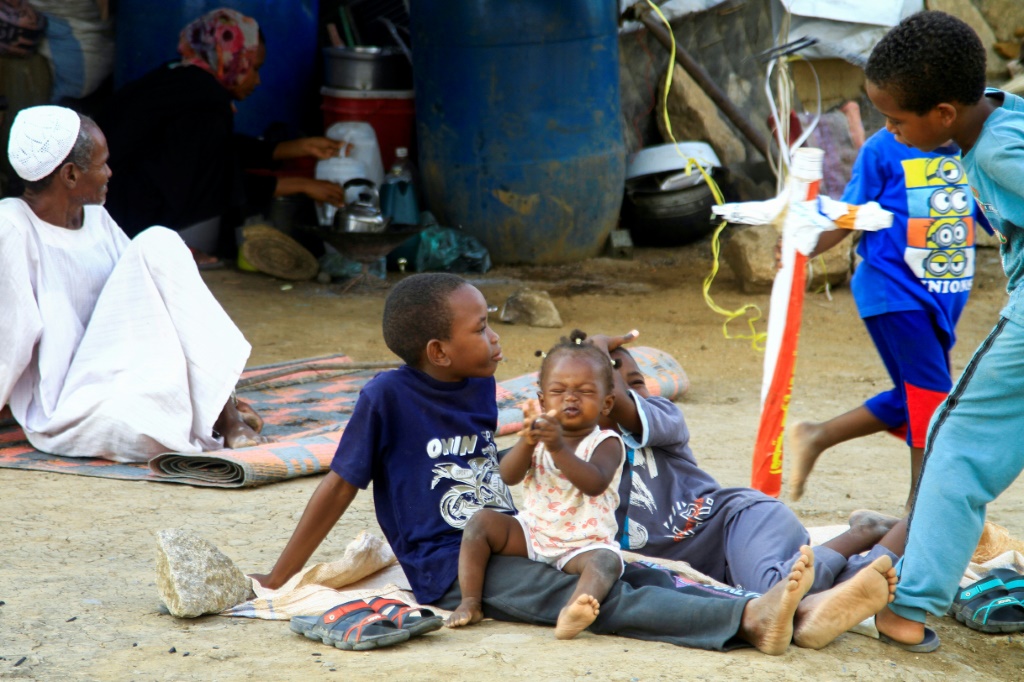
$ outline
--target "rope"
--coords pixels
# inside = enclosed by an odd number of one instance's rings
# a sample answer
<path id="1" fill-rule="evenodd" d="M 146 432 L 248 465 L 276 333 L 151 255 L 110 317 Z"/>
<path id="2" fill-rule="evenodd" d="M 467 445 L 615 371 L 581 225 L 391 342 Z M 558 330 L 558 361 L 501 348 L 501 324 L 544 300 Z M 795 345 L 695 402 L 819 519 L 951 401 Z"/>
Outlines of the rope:
<path id="1" fill-rule="evenodd" d="M 767 337 L 766 332 L 758 332 L 754 323 L 762 317 L 762 312 L 756 304 L 745 304 L 736 310 L 728 310 L 718 305 L 713 299 L 710 292 L 711 286 L 720 268 L 721 234 L 727 224 L 723 219 L 715 228 L 712 238 L 712 268 L 702 285 L 702 295 L 709 308 L 714 312 L 726 318 L 722 325 L 723 336 L 727 339 L 738 339 L 749 340 L 754 351 L 763 351 Z M 679 155 L 687 160 L 685 171 L 688 175 L 695 166 L 709 187 L 716 203 L 720 205 L 725 203 L 723 195 L 718 185 L 700 162 L 693 158 L 685 156 L 673 134 L 671 122 L 668 113 L 668 98 L 675 66 L 676 48 L 675 37 L 670 24 L 658 6 L 650 0 L 646 0 L 648 4 L 663 22 L 671 39 L 670 59 L 663 90 L 662 111 L 666 130 Z M 750 330 L 749 334 L 730 334 L 728 324 L 739 317 L 745 317 Z M 747 316 L 748 311 L 753 311 L 753 315 Z"/>

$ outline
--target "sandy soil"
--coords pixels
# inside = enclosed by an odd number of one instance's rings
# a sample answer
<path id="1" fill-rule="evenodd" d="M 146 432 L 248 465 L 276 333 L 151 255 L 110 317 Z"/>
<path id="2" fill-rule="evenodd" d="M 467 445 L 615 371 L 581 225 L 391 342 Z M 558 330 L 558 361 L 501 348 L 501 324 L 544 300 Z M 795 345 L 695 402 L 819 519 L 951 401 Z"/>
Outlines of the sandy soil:
<path id="1" fill-rule="evenodd" d="M 286 623 L 215 617 L 180 621 L 162 612 L 154 582 L 155 532 L 179 526 L 200 533 L 228 553 L 246 573 L 269 570 L 319 479 L 309 478 L 257 489 L 224 491 L 0 469 L 0 645 L 0 678 L 109 680 L 378 679 L 390 676 L 413 680 L 510 678 L 595 680 L 766 679 L 837 679 L 928 680 L 946 677 L 991 680 L 1024 679 L 1024 636 L 982 636 L 947 618 L 934 623 L 944 644 L 937 654 L 914 655 L 849 633 L 819 653 L 793 647 L 782 657 L 770 658 L 749 650 L 719 654 L 587 633 L 570 642 L 556 642 L 550 629 L 493 622 L 458 631 L 444 630 L 390 649 L 363 653 L 341 652 L 289 633 Z M 573 326 L 616 333 L 639 327 L 643 343 L 670 351 L 687 370 L 693 386 L 682 402 L 701 462 L 725 485 L 748 485 L 763 358 L 745 342 L 723 339 L 720 319 L 701 300 L 700 281 L 710 268 L 710 248 L 704 243 L 682 249 L 639 251 L 633 261 L 597 260 L 571 267 L 499 269 L 474 281 L 494 304 L 525 283 L 550 290 L 567 326 L 561 332 L 497 324 L 508 362 L 499 369 L 499 380 L 534 369 L 533 350 L 547 346 Z M 206 274 L 207 281 L 254 346 L 252 364 L 344 351 L 357 360 L 390 360 L 378 331 L 384 291 L 359 291 L 339 296 L 339 287 L 304 284 L 287 287 L 267 277 L 223 271 Z M 791 419 L 831 417 L 886 387 L 888 379 L 859 320 L 847 288 L 813 297 L 806 304 Z M 867 507 L 895 514 L 901 511 L 909 483 L 906 447 L 892 437 L 879 435 L 839 447 L 820 461 L 804 498 L 793 507 L 808 526 L 841 523 L 855 509 Z M 994 322 L 1005 295 L 996 253 L 981 250 L 974 297 L 966 310 L 953 360 L 959 371 Z M 375 527 L 371 496 L 361 494 L 313 559 L 334 558 L 360 529 Z M 1024 537 L 1024 487 L 1017 485 L 990 508 L 990 518 Z M 727 309 L 750 301 L 767 307 L 767 297 L 741 294 L 725 268 L 712 292 Z"/>

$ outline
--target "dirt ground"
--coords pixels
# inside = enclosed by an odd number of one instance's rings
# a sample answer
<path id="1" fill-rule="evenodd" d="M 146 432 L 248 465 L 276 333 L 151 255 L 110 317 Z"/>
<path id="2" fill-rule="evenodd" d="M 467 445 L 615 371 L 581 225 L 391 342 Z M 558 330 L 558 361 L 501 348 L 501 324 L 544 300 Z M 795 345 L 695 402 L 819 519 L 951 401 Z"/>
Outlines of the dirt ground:
<path id="1" fill-rule="evenodd" d="M 224 550 L 246 572 L 267 572 L 287 540 L 319 478 L 307 478 L 255 489 L 227 491 L 0 469 L 0 677 L 43 680 L 441 679 L 670 680 L 829 680 L 833 679 L 924 680 L 951 678 L 990 680 L 1024 679 L 1024 636 L 982 636 L 947 618 L 933 622 L 944 644 L 935 655 L 910 654 L 859 635 L 846 634 L 821 652 L 793 648 L 775 659 L 750 650 L 722 654 L 586 633 L 571 642 L 556 642 L 550 629 L 489 621 L 461 631 L 443 630 L 394 648 L 362 653 L 341 652 L 290 633 L 287 623 L 216 617 L 180 621 L 162 612 L 155 585 L 156 531 L 180 527 L 197 532 Z M 678 249 L 639 250 L 632 261 L 597 260 L 562 268 L 500 268 L 473 280 L 494 305 L 524 284 L 550 291 L 566 324 L 562 331 L 496 324 L 508 361 L 499 368 L 499 381 L 535 369 L 534 353 L 574 327 L 611 332 L 640 328 L 642 343 L 672 352 L 688 373 L 693 386 L 681 402 L 693 434 L 693 448 L 707 469 L 725 485 L 748 485 L 763 360 L 746 342 L 722 338 L 721 320 L 702 300 L 700 282 L 710 268 L 710 246 L 706 242 Z M 343 351 L 359 361 L 392 359 L 379 336 L 384 290 L 360 290 L 341 295 L 339 285 L 297 284 L 291 287 L 267 277 L 224 270 L 205 274 L 206 280 L 253 345 L 252 365 Z M 827 419 L 887 387 L 888 378 L 856 314 L 848 288 L 808 298 L 790 419 Z M 900 514 L 909 484 L 906 446 L 881 434 L 839 447 L 821 460 L 803 500 L 792 506 L 807 525 L 841 524 L 858 507 Z M 996 251 L 981 250 L 974 293 L 961 324 L 953 360 L 958 372 L 993 324 L 1005 297 Z M 371 495 L 362 493 L 313 558 L 318 562 L 336 557 L 360 529 L 375 529 Z M 990 508 L 988 517 L 1024 537 L 1024 486 L 1018 484 Z M 725 267 L 711 293 L 727 309 L 751 302 L 767 308 L 767 296 L 742 295 Z"/>

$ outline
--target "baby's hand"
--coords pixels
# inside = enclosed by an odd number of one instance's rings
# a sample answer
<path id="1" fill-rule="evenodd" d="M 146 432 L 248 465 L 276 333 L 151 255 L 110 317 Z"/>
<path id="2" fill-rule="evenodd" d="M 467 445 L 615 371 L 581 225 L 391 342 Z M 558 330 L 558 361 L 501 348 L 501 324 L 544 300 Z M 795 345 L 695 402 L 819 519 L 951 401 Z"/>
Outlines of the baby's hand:
<path id="1" fill-rule="evenodd" d="M 534 427 L 536 420 L 541 417 L 541 408 L 538 399 L 529 399 L 522 404 L 524 418 L 523 422 L 524 426 L 518 435 L 525 440 L 531 445 L 535 445 L 538 441 L 537 436 L 537 431 Z"/>
<path id="2" fill-rule="evenodd" d="M 535 442 L 541 442 L 545 444 L 549 450 L 561 448 L 562 438 L 562 429 L 561 425 L 557 419 L 557 410 L 551 410 L 546 413 L 536 418 L 532 423 L 531 431 L 535 434 Z"/>

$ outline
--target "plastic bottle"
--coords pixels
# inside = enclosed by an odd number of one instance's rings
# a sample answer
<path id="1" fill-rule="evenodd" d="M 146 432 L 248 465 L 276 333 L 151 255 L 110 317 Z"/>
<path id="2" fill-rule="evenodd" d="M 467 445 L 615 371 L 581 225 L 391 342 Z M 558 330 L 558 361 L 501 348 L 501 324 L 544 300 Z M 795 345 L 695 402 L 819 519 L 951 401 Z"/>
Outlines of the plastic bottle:
<path id="1" fill-rule="evenodd" d="M 393 225 L 416 225 L 419 221 L 419 208 L 413 178 L 413 172 L 408 157 L 408 150 L 402 146 L 395 150 L 395 162 L 384 178 L 384 182 L 380 192 L 381 210 L 385 218 L 390 218 Z"/>

